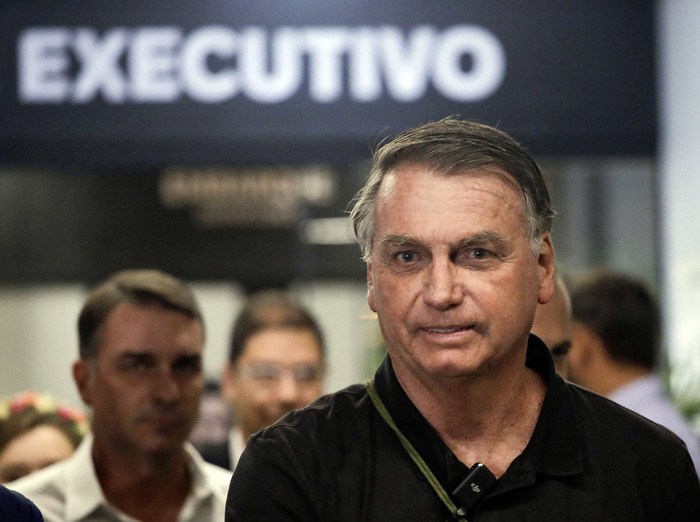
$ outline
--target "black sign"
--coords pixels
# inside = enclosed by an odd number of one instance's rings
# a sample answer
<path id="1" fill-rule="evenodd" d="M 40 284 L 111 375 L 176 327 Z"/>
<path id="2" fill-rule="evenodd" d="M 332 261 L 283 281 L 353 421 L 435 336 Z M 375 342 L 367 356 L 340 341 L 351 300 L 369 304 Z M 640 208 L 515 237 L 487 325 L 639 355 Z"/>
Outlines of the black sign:
<path id="1" fill-rule="evenodd" d="M 252 289 L 307 279 L 365 279 L 365 267 L 359 249 L 346 225 L 344 209 L 363 172 L 343 171 L 324 166 L 312 165 L 292 168 L 287 166 L 229 170 L 222 169 L 149 171 L 24 171 L 4 172 L 0 177 L 0 282 L 18 284 L 65 281 L 96 282 L 112 272 L 128 267 L 150 267 L 159 268 L 190 280 L 230 280 Z"/>
<path id="2" fill-rule="evenodd" d="M 65 1 L 3 1 L 0 13 L 0 161 L 147 167 L 179 164 L 320 161 L 340 162 L 367 157 L 373 142 L 408 126 L 454 114 L 496 125 L 515 136 L 537 154 L 654 154 L 656 140 L 653 2 L 635 0 L 449 1 L 445 0 L 339 1 L 332 0 L 178 1 L 71 0 Z"/>

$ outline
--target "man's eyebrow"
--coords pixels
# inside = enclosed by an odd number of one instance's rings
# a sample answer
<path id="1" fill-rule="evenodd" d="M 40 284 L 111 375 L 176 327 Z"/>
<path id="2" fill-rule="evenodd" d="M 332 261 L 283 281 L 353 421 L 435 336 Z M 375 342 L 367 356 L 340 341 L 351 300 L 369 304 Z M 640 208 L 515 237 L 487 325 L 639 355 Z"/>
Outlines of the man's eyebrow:
<path id="1" fill-rule="evenodd" d="M 505 238 L 496 232 L 486 231 L 461 239 L 455 243 L 455 248 L 473 247 L 481 245 L 491 245 L 502 248 L 506 247 L 508 243 Z"/>
<path id="2" fill-rule="evenodd" d="M 151 354 L 150 352 L 137 350 L 124 350 L 126 351 L 122 352 L 121 356 L 126 357 L 137 357 L 150 356 Z"/>
<path id="3" fill-rule="evenodd" d="M 484 231 L 461 239 L 455 242 L 451 247 L 456 250 L 463 248 L 471 248 L 479 246 L 486 246 L 495 247 L 498 249 L 505 249 L 509 242 L 501 235 L 496 232 L 490 231 Z M 417 237 L 411 235 L 393 234 L 389 234 L 379 239 L 376 246 L 380 247 L 387 246 L 395 248 L 412 247 L 419 246 L 423 244 Z"/>
<path id="4" fill-rule="evenodd" d="M 196 363 L 201 361 L 202 359 L 202 354 L 183 354 L 178 356 L 175 360 L 175 362 L 186 363 Z"/>
<path id="5" fill-rule="evenodd" d="M 153 358 L 153 354 L 149 352 L 140 351 L 134 350 L 127 350 L 120 354 L 119 357 L 121 359 L 136 359 L 145 360 L 151 358 Z"/>
<path id="6" fill-rule="evenodd" d="M 420 244 L 420 241 L 416 237 L 408 235 L 391 234 L 382 237 L 377 241 L 377 246 L 383 246 L 400 247 L 416 245 Z"/>

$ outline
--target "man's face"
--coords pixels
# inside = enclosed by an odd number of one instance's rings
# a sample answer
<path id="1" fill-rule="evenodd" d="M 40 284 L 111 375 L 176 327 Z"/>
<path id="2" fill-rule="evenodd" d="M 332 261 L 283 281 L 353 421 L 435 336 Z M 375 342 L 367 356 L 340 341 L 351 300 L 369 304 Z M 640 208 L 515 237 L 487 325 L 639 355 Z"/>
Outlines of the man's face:
<path id="1" fill-rule="evenodd" d="M 407 378 L 424 382 L 469 376 L 499 374 L 508 368 L 522 368 L 527 340 L 537 303 L 548 301 L 553 291 L 553 248 L 546 234 L 541 255 L 534 255 L 528 244 L 521 199 L 505 173 L 496 169 L 478 169 L 463 175 L 439 175 L 421 166 L 401 166 L 388 174 L 381 186 L 375 208 L 376 223 L 373 252 L 368 267 L 368 301 L 371 309 L 377 313 L 385 341 L 398 377 L 403 383 Z"/>
<path id="2" fill-rule="evenodd" d="M 95 444 L 117 452 L 134 455 L 170 455 L 180 452 L 197 418 L 203 386 L 202 366 L 203 332 L 201 322 L 182 313 L 154 305 L 147 306 L 121 302 L 107 317 L 99 332 L 100 344 L 95 359 L 80 359 L 74 366 L 74 375 L 83 400 L 92 407 Z"/>
<path id="3" fill-rule="evenodd" d="M 246 437 L 272 424 L 287 412 L 307 405 L 322 393 L 324 367 L 319 344 L 314 334 L 308 330 L 296 328 L 277 328 L 263 330 L 252 335 L 246 342 L 243 352 L 234 365 L 229 365 L 222 378 L 222 392 L 234 410 L 236 422 Z"/>

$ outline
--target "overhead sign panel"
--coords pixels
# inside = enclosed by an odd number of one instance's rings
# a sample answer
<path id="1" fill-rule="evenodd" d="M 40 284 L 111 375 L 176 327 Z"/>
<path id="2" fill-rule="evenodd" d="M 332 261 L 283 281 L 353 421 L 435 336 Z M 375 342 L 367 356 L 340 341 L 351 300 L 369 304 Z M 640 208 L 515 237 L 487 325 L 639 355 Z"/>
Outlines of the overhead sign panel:
<path id="1" fill-rule="evenodd" d="M 103 0 L 98 7 L 88 0 L 4 2 L 0 10 L 0 161 L 50 161 L 140 164 L 338 160 L 367 155 L 369 145 L 381 136 L 424 121 L 457 114 L 500 126 L 539 152 L 558 154 L 653 154 L 656 131 L 653 2 L 589 0 L 563 3 L 555 0 L 532 2 L 474 0 L 469 2 L 400 0 L 382 2 L 284 1 L 229 2 L 169 0 L 155 3 Z"/>

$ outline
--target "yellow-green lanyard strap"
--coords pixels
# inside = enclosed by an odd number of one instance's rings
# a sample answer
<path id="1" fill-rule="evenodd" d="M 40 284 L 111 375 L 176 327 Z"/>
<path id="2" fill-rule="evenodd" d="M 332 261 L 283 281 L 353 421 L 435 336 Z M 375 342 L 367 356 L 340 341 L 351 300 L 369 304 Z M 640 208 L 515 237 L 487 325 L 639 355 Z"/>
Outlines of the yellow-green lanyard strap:
<path id="1" fill-rule="evenodd" d="M 455 517 L 463 514 L 457 513 L 458 509 L 423 459 L 407 438 L 404 436 L 396 425 L 381 399 L 376 391 L 374 384 L 372 380 L 368 380 L 364 385 L 374 406 L 386 423 L 396 434 L 404 448 L 426 478 L 438 496 L 449 510 Z M 463 517 L 458 521 L 467 522 Z"/>

